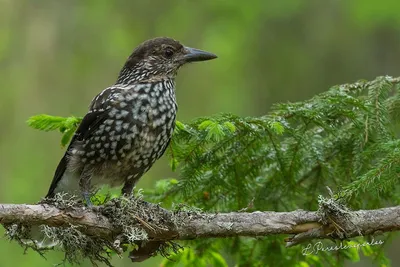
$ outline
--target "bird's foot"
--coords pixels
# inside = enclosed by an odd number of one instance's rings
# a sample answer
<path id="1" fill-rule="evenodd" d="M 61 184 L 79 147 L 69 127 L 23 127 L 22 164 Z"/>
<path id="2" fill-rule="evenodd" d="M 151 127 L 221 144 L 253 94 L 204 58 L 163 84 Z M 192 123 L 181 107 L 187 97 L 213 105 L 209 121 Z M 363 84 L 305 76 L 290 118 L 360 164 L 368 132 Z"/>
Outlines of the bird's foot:
<path id="1" fill-rule="evenodd" d="M 127 197 L 125 198 L 129 198 L 133 196 L 133 189 L 135 185 L 135 184 L 134 180 L 127 180 L 124 185 L 121 191 L 122 196 Z"/>
<path id="2" fill-rule="evenodd" d="M 86 203 L 87 206 L 91 208 L 93 207 L 93 205 L 90 199 L 91 196 L 89 192 L 83 192 L 82 195 L 83 193 L 83 198 Z"/>
<path id="3" fill-rule="evenodd" d="M 122 193 L 122 195 L 121 196 L 128 199 L 132 198 L 134 196 L 133 192 L 129 193 Z"/>
<path id="4" fill-rule="evenodd" d="M 126 188 L 124 187 L 121 191 L 121 195 L 125 197 L 130 198 L 132 195 L 133 197 L 133 188 Z"/>

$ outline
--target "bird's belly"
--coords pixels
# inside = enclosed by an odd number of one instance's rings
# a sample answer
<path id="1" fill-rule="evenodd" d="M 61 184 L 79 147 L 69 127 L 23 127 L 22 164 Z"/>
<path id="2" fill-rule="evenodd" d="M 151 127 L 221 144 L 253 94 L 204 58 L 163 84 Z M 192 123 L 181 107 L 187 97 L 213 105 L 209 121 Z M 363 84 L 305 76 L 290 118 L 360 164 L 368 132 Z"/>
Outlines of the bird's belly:
<path id="1" fill-rule="evenodd" d="M 116 142 L 116 150 L 98 164 L 92 176 L 92 184 L 96 187 L 106 184 L 112 187 L 120 186 L 125 182 L 130 179 L 138 180 L 144 173 L 148 171 L 157 159 L 161 157 L 169 143 L 172 135 L 173 129 L 167 129 L 167 127 L 160 127 L 160 129 L 155 129 L 151 127 L 142 127 L 140 133 L 134 136 L 130 136 L 123 138 Z"/>

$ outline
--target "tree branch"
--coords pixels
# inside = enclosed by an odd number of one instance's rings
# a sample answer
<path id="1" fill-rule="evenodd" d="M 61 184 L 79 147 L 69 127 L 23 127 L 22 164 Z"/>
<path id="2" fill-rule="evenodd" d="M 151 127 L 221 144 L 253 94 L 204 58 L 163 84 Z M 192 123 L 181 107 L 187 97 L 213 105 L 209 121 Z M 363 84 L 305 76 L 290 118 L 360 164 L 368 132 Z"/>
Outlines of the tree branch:
<path id="1" fill-rule="evenodd" d="M 213 214 L 181 211 L 175 212 L 165 210 L 157 205 L 148 203 L 140 200 L 137 204 L 139 212 L 132 215 L 136 221 L 135 227 L 143 229 L 148 235 L 148 239 L 152 241 L 185 240 L 189 239 L 217 237 L 250 236 L 254 237 L 281 234 L 293 234 L 293 236 L 286 239 L 287 245 L 292 246 L 310 239 L 321 239 L 325 238 L 344 239 L 359 236 L 380 234 L 387 231 L 400 231 L 400 206 L 371 210 L 348 211 L 345 215 L 340 216 L 348 222 L 346 223 L 334 213 L 322 215 L 318 212 L 298 210 L 290 212 L 236 212 Z M 115 227 L 113 218 L 104 215 L 106 209 L 101 206 L 93 210 L 86 207 L 77 207 L 62 209 L 47 204 L 35 205 L 11 204 L 0 204 L 0 223 L 6 225 L 14 224 L 33 225 L 43 224 L 54 227 L 68 227 L 72 224 L 84 234 L 110 240 L 122 234 L 122 227 Z M 143 213 L 140 213 L 140 207 L 150 215 L 143 219 Z"/>

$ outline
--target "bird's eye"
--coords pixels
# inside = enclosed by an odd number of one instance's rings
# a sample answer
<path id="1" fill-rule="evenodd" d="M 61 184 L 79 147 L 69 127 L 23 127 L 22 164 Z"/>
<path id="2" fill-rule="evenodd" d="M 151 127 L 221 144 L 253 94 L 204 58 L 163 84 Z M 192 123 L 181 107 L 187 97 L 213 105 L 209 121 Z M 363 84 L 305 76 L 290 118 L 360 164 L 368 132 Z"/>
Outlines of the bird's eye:
<path id="1" fill-rule="evenodd" d="M 174 52 L 171 48 L 167 48 L 164 52 L 164 53 L 167 58 L 171 58 L 173 56 Z"/>

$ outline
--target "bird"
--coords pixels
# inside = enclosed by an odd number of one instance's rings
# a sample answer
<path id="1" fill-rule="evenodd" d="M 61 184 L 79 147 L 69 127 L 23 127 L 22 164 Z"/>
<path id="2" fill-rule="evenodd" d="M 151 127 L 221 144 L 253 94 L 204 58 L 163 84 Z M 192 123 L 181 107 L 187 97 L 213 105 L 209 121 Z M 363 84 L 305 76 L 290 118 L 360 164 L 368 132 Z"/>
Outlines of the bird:
<path id="1" fill-rule="evenodd" d="M 96 189 L 105 185 L 112 187 L 122 186 L 121 194 L 131 195 L 134 187 L 137 182 L 164 153 L 170 142 L 176 122 L 177 105 L 175 93 L 175 80 L 179 68 L 188 63 L 209 60 L 217 58 L 215 54 L 182 45 L 180 42 L 168 37 L 158 37 L 143 42 L 135 48 L 121 69 L 115 84 L 105 89 L 95 96 L 89 105 L 89 109 L 77 128 L 65 153 L 57 167 L 46 198 L 54 198 L 55 194 L 62 192 L 74 195 L 80 195 L 88 206 L 92 205 L 90 198 Z"/>

